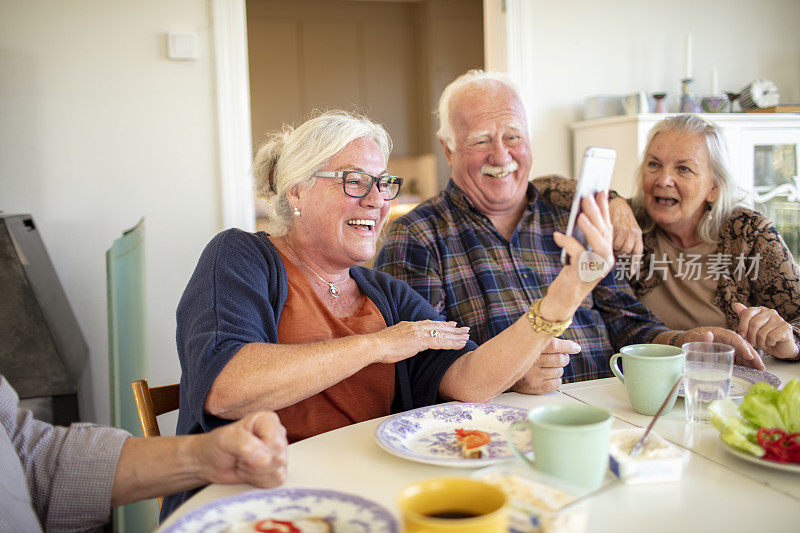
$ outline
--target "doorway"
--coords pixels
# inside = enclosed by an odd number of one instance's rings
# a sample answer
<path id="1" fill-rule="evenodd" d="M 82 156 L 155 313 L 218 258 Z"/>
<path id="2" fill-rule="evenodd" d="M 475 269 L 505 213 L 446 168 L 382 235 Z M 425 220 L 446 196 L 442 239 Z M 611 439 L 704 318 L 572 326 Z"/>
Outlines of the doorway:
<path id="1" fill-rule="evenodd" d="M 446 184 L 449 172 L 435 134 L 437 125 L 432 113 L 445 86 L 458 75 L 471 68 L 484 68 L 483 0 L 356 1 L 350 0 L 246 0 L 252 135 L 254 151 L 264 139 L 267 132 L 279 129 L 285 124 L 297 125 L 317 110 L 340 108 L 366 114 L 386 127 L 395 145 L 389 164 L 390 171 L 405 178 L 404 196 L 394 203 L 398 210 L 434 195 Z"/>

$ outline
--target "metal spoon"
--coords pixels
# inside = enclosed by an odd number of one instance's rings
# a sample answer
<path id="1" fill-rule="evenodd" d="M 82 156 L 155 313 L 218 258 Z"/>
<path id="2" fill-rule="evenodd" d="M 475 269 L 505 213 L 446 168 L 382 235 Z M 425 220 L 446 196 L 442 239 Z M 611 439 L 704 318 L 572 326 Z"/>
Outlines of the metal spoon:
<path id="1" fill-rule="evenodd" d="M 652 420 L 643 433 L 641 437 L 631 451 L 629 456 L 632 458 L 636 457 L 640 451 L 647 436 L 657 420 L 662 413 L 672 397 L 675 393 L 683 379 L 683 375 L 681 374 L 654 416 Z"/>

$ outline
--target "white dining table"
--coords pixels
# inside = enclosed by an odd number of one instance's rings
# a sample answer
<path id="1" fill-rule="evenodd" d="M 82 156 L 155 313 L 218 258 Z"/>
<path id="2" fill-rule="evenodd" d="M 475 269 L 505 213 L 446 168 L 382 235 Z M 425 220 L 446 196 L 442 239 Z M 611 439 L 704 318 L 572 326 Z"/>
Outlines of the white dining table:
<path id="1" fill-rule="evenodd" d="M 654 484 L 630 485 L 619 483 L 609 471 L 605 482 L 614 484 L 589 499 L 587 532 L 616 532 L 637 531 L 660 532 L 781 532 L 800 531 L 800 474 L 756 465 L 736 457 L 725 449 L 716 430 L 709 424 L 688 424 L 685 419 L 683 399 L 679 399 L 670 413 L 660 418 L 652 431 L 687 451 L 688 458 L 680 481 Z M 389 454 L 378 445 L 374 432 L 385 417 L 352 425 L 292 444 L 288 449 L 288 477 L 284 486 L 329 489 L 352 493 L 382 504 L 399 519 L 397 496 L 405 486 L 424 479 L 447 476 L 469 476 L 474 470 L 417 463 Z M 651 419 L 632 410 L 623 384 L 616 377 L 563 385 L 559 391 L 539 396 L 507 393 L 494 398 L 493 403 L 526 408 L 557 402 L 581 402 L 603 407 L 614 415 L 612 429 L 645 427 Z M 250 485 L 215 485 L 203 489 L 178 508 L 158 529 L 164 530 L 189 511 L 215 500 L 255 489 Z M 800 376 L 800 363 L 783 362 L 767 356 L 767 370 L 780 378 L 782 383 Z"/>

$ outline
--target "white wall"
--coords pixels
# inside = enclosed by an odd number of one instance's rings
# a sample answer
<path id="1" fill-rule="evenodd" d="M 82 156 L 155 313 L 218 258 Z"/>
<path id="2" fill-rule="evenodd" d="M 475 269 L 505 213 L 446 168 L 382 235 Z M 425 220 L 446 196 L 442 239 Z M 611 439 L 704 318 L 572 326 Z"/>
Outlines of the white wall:
<path id="1" fill-rule="evenodd" d="M 596 95 L 667 91 L 672 98 L 678 94 L 684 69 L 686 32 L 693 35 L 693 70 L 696 92 L 701 95 L 711 93 L 711 68 L 718 67 L 720 89 L 737 91 L 756 78 L 767 78 L 776 83 L 781 93 L 781 103 L 800 103 L 800 2 L 796 0 L 742 0 L 735 2 L 720 0 L 675 0 L 667 3 L 650 0 L 573 0 L 558 2 L 550 0 L 514 0 L 506 5 L 519 7 L 523 51 L 521 81 L 526 88 L 532 127 L 533 175 L 555 172 L 571 173 L 569 123 L 583 119 L 583 104 L 586 97 Z"/>
<path id="2" fill-rule="evenodd" d="M 175 306 L 204 245 L 220 227 L 219 180 L 208 2 L 204 0 L 142 0 L 135 2 L 96 0 L 0 0 L 0 210 L 32 213 L 90 348 L 90 362 L 81 379 L 79 397 L 83 418 L 105 423 L 109 422 L 105 255 L 113 240 L 142 216 L 146 217 L 149 349 L 151 354 L 151 384 L 174 382 L 181 375 L 175 349 Z M 166 59 L 165 31 L 196 31 L 199 38 L 199 59 L 187 63 Z"/>
<path id="3" fill-rule="evenodd" d="M 109 419 L 105 269 L 104 255 L 114 238 L 144 215 L 147 219 L 147 269 L 151 381 L 158 384 L 176 381 L 180 370 L 174 344 L 175 306 L 204 245 L 221 226 L 210 15 L 206 0 L 143 0 L 136 2 L 97 0 L 0 0 L 0 210 L 33 214 L 92 352 L 80 385 L 80 399 L 84 418 L 106 423 Z M 665 90 L 675 95 L 683 68 L 684 33 L 693 32 L 699 93 L 709 90 L 711 66 L 718 66 L 722 88 L 739 88 L 755 77 L 768 77 L 781 88 L 783 102 L 800 102 L 800 43 L 796 29 L 800 22 L 800 3 L 795 0 L 745 0 L 738 2 L 677 0 L 673 2 L 508 0 L 505 4 L 519 7 L 522 26 L 524 77 L 531 106 L 535 174 L 571 171 L 568 123 L 581 118 L 584 97 L 597 94 Z M 197 31 L 200 54 L 195 62 L 176 62 L 165 59 L 165 31 Z"/>

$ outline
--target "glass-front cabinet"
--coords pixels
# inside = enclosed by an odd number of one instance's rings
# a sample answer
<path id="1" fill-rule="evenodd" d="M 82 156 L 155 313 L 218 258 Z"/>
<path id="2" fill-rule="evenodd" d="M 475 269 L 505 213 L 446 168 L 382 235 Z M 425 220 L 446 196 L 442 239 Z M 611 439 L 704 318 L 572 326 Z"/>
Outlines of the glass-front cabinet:
<path id="1" fill-rule="evenodd" d="M 800 150 L 800 130 L 750 130 L 742 132 L 742 148 L 746 153 L 747 158 L 744 162 L 751 171 L 753 198 L 753 207 L 771 219 L 783 237 L 796 259 L 800 258 L 800 178 L 798 174 L 798 154 Z"/>
<path id="2" fill-rule="evenodd" d="M 800 114 L 740 113 L 721 113 L 717 114 L 700 114 L 704 118 L 716 122 L 724 131 L 729 148 L 732 170 L 738 186 L 746 195 L 745 203 L 772 219 L 797 261 L 800 256 L 800 178 L 798 174 L 798 158 L 800 154 Z M 643 153 L 650 128 L 668 115 L 650 113 L 595 119 L 571 124 L 573 139 L 573 173 L 579 169 L 582 154 L 587 146 L 603 146 L 617 149 L 617 159 L 611 187 L 627 198 L 633 193 L 635 172 Z"/>

